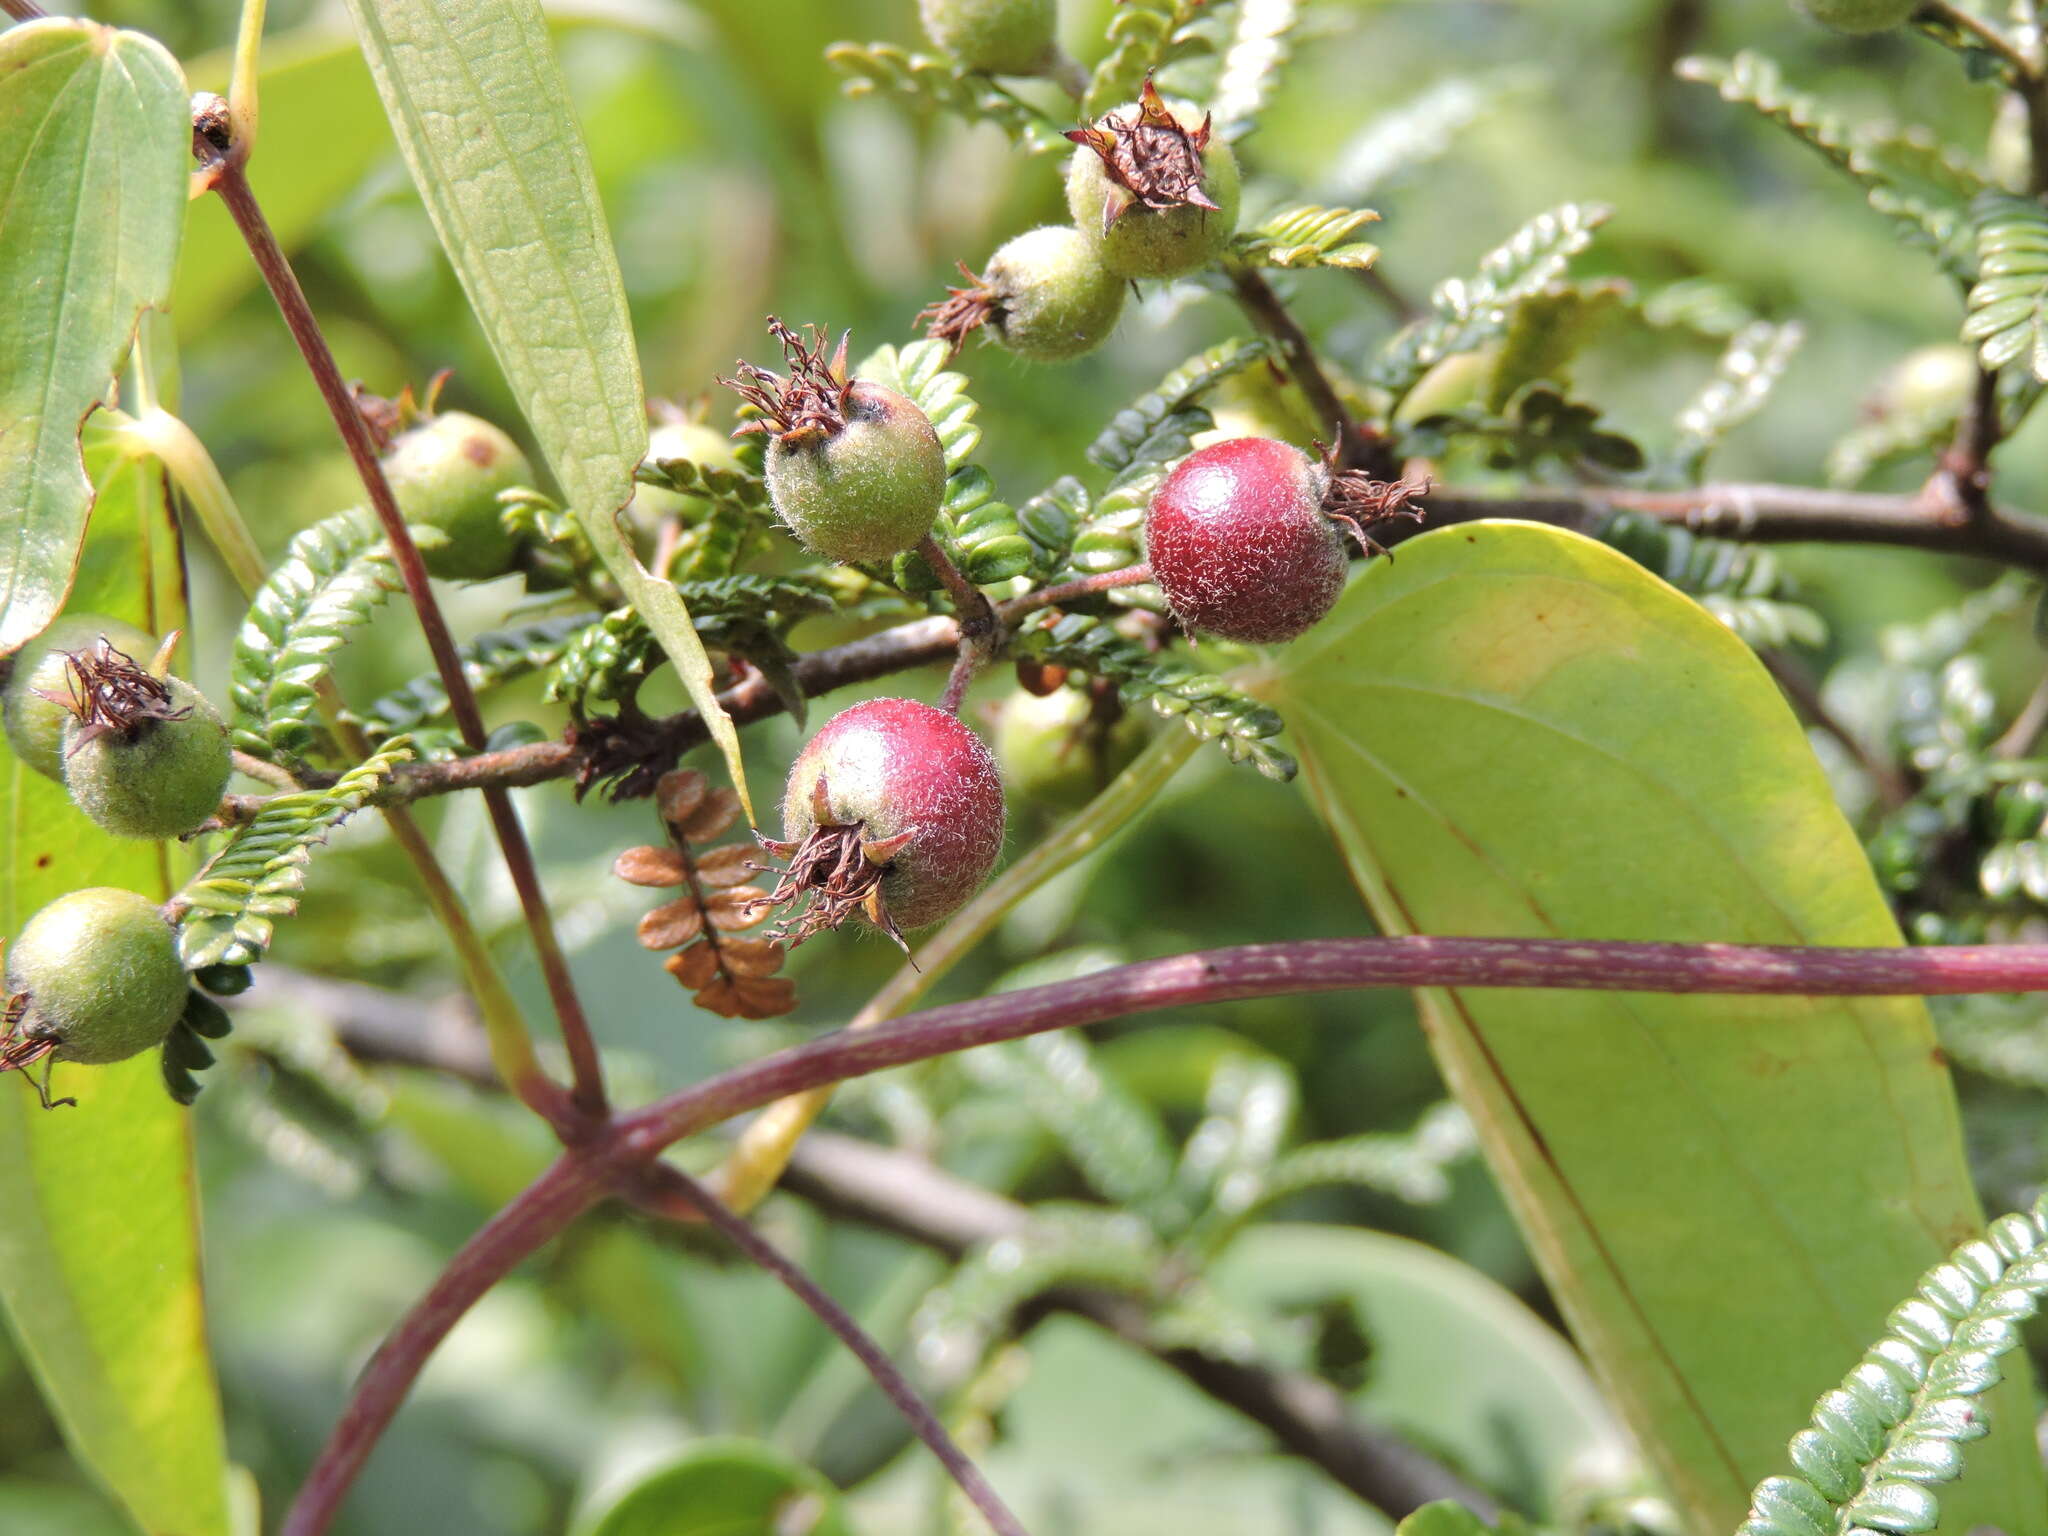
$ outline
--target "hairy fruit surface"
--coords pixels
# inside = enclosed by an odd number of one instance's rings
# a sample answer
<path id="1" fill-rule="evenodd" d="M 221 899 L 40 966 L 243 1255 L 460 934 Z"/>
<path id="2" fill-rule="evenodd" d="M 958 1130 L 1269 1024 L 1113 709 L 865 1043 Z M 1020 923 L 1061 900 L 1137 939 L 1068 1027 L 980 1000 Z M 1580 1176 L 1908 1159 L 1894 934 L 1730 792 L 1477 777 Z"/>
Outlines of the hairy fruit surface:
<path id="1" fill-rule="evenodd" d="M 999 74 L 1034 75 L 1045 72 L 1056 56 L 1057 0 L 919 0 L 920 15 L 926 32 L 935 45 L 967 69 Z"/>
<path id="2" fill-rule="evenodd" d="M 6 981 L 9 994 L 27 994 L 18 1040 L 31 1049 L 52 1041 L 55 1049 L 37 1049 L 31 1059 L 52 1054 L 59 1060 L 99 1065 L 123 1060 L 162 1042 L 186 1007 L 188 985 L 173 932 L 155 903 L 133 891 L 102 887 L 75 891 L 38 910 L 6 952 Z M 7 1065 L 20 1067 L 25 1050 L 9 1047 Z"/>
<path id="3" fill-rule="evenodd" d="M 383 459 L 383 468 L 407 523 L 432 528 L 446 534 L 446 543 L 420 553 L 430 574 L 449 579 L 487 579 L 505 574 L 512 566 L 517 543 L 502 521 L 497 495 L 532 480 L 531 464 L 511 438 L 495 426 L 465 412 L 443 412 L 398 435 Z"/>
<path id="4" fill-rule="evenodd" d="M 1839 31 L 1862 34 L 1888 30 L 1904 25 L 1918 8 L 1918 0 L 1794 0 L 1794 7 L 1813 20 Z"/>
<path id="5" fill-rule="evenodd" d="M 1250 436 L 1214 444 L 1189 456 L 1159 487 L 1146 513 L 1146 547 L 1155 577 L 1180 622 L 1190 630 L 1250 643 L 1276 643 L 1294 638 L 1318 622 L 1336 602 L 1346 579 L 1347 555 L 1338 525 L 1346 526 L 1369 553 L 1379 549 L 1367 530 L 1392 517 L 1421 518 L 1410 504 L 1424 487 L 1370 480 L 1357 472 L 1336 472 L 1283 441 Z"/>
<path id="6" fill-rule="evenodd" d="M 103 830 L 117 837 L 164 840 L 190 832 L 215 812 L 232 771 L 228 732 L 219 714 L 204 696 L 181 679 L 167 678 L 156 684 L 162 693 L 147 710 L 110 711 L 102 698 L 84 715 L 74 713 L 64 730 L 64 781 L 75 804 Z"/>
<path id="7" fill-rule="evenodd" d="M 37 638 L 17 652 L 0 706 L 10 747 L 25 764 L 48 779 L 64 781 L 63 732 L 71 714 L 64 701 L 69 695 L 68 653 L 88 649 L 103 637 L 118 651 L 145 657 L 155 648 L 151 638 L 131 624 L 101 615 L 81 612 L 61 616 Z"/>
<path id="8" fill-rule="evenodd" d="M 880 561 L 912 548 L 930 532 L 942 502 L 947 472 L 943 448 L 928 416 L 903 394 L 848 375 L 844 335 L 828 360 L 826 336 L 813 326 L 801 337 L 771 316 L 769 328 L 783 345 L 789 373 L 781 374 L 742 362 L 736 379 L 722 380 L 760 414 L 738 430 L 769 436 L 763 474 L 777 515 L 809 551 L 836 562 Z"/>
<path id="9" fill-rule="evenodd" d="M 1065 361 L 1092 351 L 1109 337 L 1122 311 L 1126 283 L 1103 265 L 1095 242 L 1070 225 L 1040 227 L 1017 236 L 998 249 L 979 277 L 962 265 L 969 287 L 948 289 L 948 297 L 919 314 L 932 338 L 947 341 L 957 350 L 969 334 L 982 327 L 1006 349 L 1030 361 Z"/>
<path id="10" fill-rule="evenodd" d="M 1076 228 L 1098 242 L 1099 260 L 1114 275 L 1129 279 L 1176 277 L 1198 270 L 1221 255 L 1237 228 L 1240 171 L 1229 145 L 1213 135 L 1206 115 L 1198 123 L 1192 106 L 1166 104 L 1147 80 L 1140 102 L 1108 113 L 1091 126 L 1066 133 L 1078 146 L 1067 177 L 1067 202 Z"/>
<path id="11" fill-rule="evenodd" d="M 1005 821 L 1004 791 L 994 758 L 979 737 L 953 714 L 916 701 L 885 697 L 855 705 L 832 718 L 807 743 L 791 768 L 783 801 L 784 841 L 767 845 L 790 863 L 771 900 L 782 906 L 810 897 L 810 910 L 782 925 L 796 942 L 859 912 L 892 936 L 939 921 L 960 908 L 985 882 L 1001 852 Z"/>

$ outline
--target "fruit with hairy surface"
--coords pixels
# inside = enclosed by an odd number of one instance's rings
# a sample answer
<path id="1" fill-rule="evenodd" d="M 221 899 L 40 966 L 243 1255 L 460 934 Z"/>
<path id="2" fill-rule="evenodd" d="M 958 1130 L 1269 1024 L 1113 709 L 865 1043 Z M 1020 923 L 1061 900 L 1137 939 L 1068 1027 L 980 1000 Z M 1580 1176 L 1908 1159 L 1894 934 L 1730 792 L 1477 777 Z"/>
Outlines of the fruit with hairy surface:
<path id="1" fill-rule="evenodd" d="M 981 327 L 1007 350 L 1030 361 L 1066 361 L 1096 349 L 1111 334 L 1121 313 L 1127 285 L 1100 262 L 1096 244 L 1071 225 L 1057 225 L 1029 230 L 1000 246 L 978 277 L 962 266 L 970 286 L 948 289 L 948 298 L 924 310 L 918 319 L 928 322 L 928 335 L 959 347 L 968 335 Z"/>
<path id="2" fill-rule="evenodd" d="M 501 491 L 532 482 L 531 465 L 513 440 L 494 425 L 461 411 L 442 412 L 398 435 L 383 458 L 383 468 L 407 524 L 437 529 L 447 541 L 420 553 L 429 573 L 451 579 L 489 579 L 511 570 L 517 542 L 503 523 L 497 497 Z"/>
<path id="3" fill-rule="evenodd" d="M 809 896 L 809 911 L 784 919 L 783 933 L 797 942 L 860 912 L 890 935 L 938 922 L 960 908 L 986 881 L 1002 849 L 1005 819 L 1002 783 L 994 758 L 980 738 L 954 715 L 917 701 L 885 697 L 858 704 L 833 717 L 807 743 L 791 768 L 783 803 L 784 841 L 767 845 L 790 863 L 770 900 L 788 907 Z"/>
<path id="4" fill-rule="evenodd" d="M 186 1005 L 188 986 L 173 932 L 156 903 L 133 891 L 101 887 L 71 892 L 36 912 L 6 953 L 6 982 L 9 994 L 26 994 L 27 1008 L 20 1024 L 20 1037 L 29 1042 L 55 1041 L 55 1059 L 95 1065 L 120 1061 L 159 1044 L 178 1021 Z"/>
<path id="5" fill-rule="evenodd" d="M 85 649 L 103 637 L 116 649 L 140 660 L 149 657 L 156 643 L 136 626 L 103 615 L 81 612 L 65 614 L 16 653 L 0 707 L 10 747 L 26 765 L 49 779 L 63 782 L 63 731 L 70 714 L 61 700 L 68 694 L 67 653 Z"/>
<path id="6" fill-rule="evenodd" d="M 119 837 L 162 840 L 188 833 L 214 814 L 232 772 L 228 730 L 211 703 L 187 682 L 171 676 L 160 681 L 165 694 L 155 710 L 129 722 L 73 717 L 65 727 L 64 779 L 71 798 L 102 830 Z"/>
<path id="7" fill-rule="evenodd" d="M 1208 118 L 1188 104 L 1164 102 L 1147 81 L 1140 102 L 1110 112 L 1088 127 L 1067 132 L 1078 145 L 1067 176 L 1067 203 L 1076 228 L 1096 242 L 1101 263 L 1113 274 L 1128 279 L 1177 277 L 1198 270 L 1222 255 L 1236 229 L 1240 191 L 1238 166 L 1229 146 L 1212 132 Z"/>
<path id="8" fill-rule="evenodd" d="M 801 336 L 771 317 L 770 330 L 782 344 L 789 371 L 785 376 L 743 361 L 736 379 L 723 381 L 760 414 L 739 430 L 768 435 L 764 474 L 772 503 L 784 524 L 811 552 L 837 562 L 882 561 L 912 548 L 930 532 L 942 502 L 947 472 L 944 451 L 930 420 L 915 403 L 897 391 L 848 374 L 845 336 L 828 358 L 828 335 L 812 326 Z"/>
<path id="9" fill-rule="evenodd" d="M 1347 554 L 1339 526 L 1347 527 L 1369 553 L 1379 549 L 1367 530 L 1390 517 L 1421 518 L 1412 503 L 1425 487 L 1370 479 L 1357 471 L 1339 471 L 1274 438 L 1246 437 L 1209 445 L 1189 456 L 1162 482 L 1146 512 L 1145 540 L 1153 575 L 1185 629 L 1249 643 L 1279 643 L 1307 631 L 1333 607 L 1346 580 Z"/>
<path id="10" fill-rule="evenodd" d="M 1055 0 L 919 0 L 920 18 L 933 43 L 967 69 L 999 74 L 1034 75 L 1044 73 L 1057 57 Z"/>

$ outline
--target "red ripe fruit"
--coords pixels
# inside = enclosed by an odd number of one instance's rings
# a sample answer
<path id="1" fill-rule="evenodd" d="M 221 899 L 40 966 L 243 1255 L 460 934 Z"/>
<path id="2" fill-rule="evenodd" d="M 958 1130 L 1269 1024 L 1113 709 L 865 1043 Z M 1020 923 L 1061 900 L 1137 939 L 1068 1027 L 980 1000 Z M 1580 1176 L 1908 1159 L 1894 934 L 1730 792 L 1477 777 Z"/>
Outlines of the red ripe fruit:
<path id="1" fill-rule="evenodd" d="M 809 910 L 784 922 L 782 935 L 798 942 L 859 912 L 892 936 L 939 921 L 960 908 L 986 882 L 1003 845 L 1005 813 L 1002 783 L 992 754 L 976 734 L 950 713 L 916 701 L 885 697 L 855 705 L 832 718 L 807 743 L 791 768 L 783 804 L 785 842 L 767 845 L 790 863 L 770 901 L 787 907 L 809 895 Z"/>
<path id="2" fill-rule="evenodd" d="M 1345 584 L 1348 556 L 1338 525 L 1347 527 L 1370 553 L 1380 549 L 1364 530 L 1389 517 L 1421 518 L 1408 504 L 1425 487 L 1371 480 L 1356 472 L 1337 472 L 1281 440 L 1248 436 L 1214 444 L 1190 455 L 1162 483 L 1148 508 L 1145 527 L 1147 559 L 1176 616 L 1187 629 L 1247 643 L 1280 643 L 1304 633 L 1331 609 Z"/>

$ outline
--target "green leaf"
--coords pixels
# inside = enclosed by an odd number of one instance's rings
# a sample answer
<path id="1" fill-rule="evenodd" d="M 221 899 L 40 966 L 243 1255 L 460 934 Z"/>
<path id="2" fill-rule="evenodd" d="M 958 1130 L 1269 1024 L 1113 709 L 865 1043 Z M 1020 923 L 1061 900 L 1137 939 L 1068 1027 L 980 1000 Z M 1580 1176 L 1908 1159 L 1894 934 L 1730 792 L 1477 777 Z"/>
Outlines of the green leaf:
<path id="1" fill-rule="evenodd" d="M 1023 530 L 1016 510 L 997 498 L 993 478 L 978 465 L 965 465 L 950 474 L 933 532 L 934 539 L 974 585 L 985 586 L 1007 581 L 1031 571 L 1035 562 L 1035 548 Z M 914 551 L 895 556 L 893 571 L 898 585 L 909 592 L 928 592 L 940 586 L 937 577 L 923 557 Z"/>
<path id="2" fill-rule="evenodd" d="M 1300 19 L 1301 0 L 1240 0 L 1229 20 L 1228 39 L 1223 45 L 1217 81 L 1210 102 L 1215 132 L 1234 141 L 1253 129 L 1291 52 L 1287 36 Z"/>
<path id="3" fill-rule="evenodd" d="M 737 733 L 719 703 L 711 663 L 678 592 L 643 567 L 616 523 L 648 443 L 641 378 L 621 277 L 588 158 L 537 0 L 509 0 L 480 9 L 446 0 L 350 0 L 350 12 L 400 146 L 443 245 L 555 477 L 607 570 L 659 640 L 722 754 L 733 786 L 753 819 Z"/>
<path id="4" fill-rule="evenodd" d="M 732 1438 L 697 1441 L 651 1473 L 642 1476 L 598 1514 L 577 1526 L 577 1536 L 766 1536 L 770 1532 L 806 1536 L 853 1536 L 841 1512 L 838 1491 L 821 1475 L 764 1442 Z"/>
<path id="5" fill-rule="evenodd" d="M 1373 210 L 1334 208 L 1306 203 L 1285 208 L 1263 218 L 1257 226 L 1236 236 L 1234 244 L 1238 259 L 1250 265 L 1278 268 L 1342 267 L 1360 271 L 1371 266 L 1380 254 L 1377 246 L 1365 241 L 1353 241 L 1350 236 L 1381 217 Z"/>
<path id="6" fill-rule="evenodd" d="M 1440 1500 L 1419 1508 L 1402 1520 L 1395 1530 L 1395 1536 L 1485 1536 L 1492 1529 L 1462 1505 L 1450 1500 Z"/>
<path id="7" fill-rule="evenodd" d="M 826 60 L 846 77 L 844 91 L 853 97 L 884 91 L 924 108 L 949 111 L 968 120 L 992 122 L 1028 152 L 1044 154 L 1063 152 L 1070 147 L 1061 132 L 1063 126 L 1024 102 L 985 75 L 964 70 L 948 59 L 910 52 L 889 43 L 858 44 L 842 41 L 825 49 Z"/>
<path id="8" fill-rule="evenodd" d="M 93 498 L 79 449 L 86 415 L 111 397 L 115 371 L 145 310 L 169 298 L 185 204 L 191 133 L 187 92 L 175 61 L 150 38 L 84 21 L 48 18 L 0 31 L 0 295 L 0 515 L 0 656 L 10 653 L 49 625 L 68 593 Z"/>
<path id="9" fill-rule="evenodd" d="M 1154 440 L 1164 423 L 1193 409 L 1216 386 L 1271 353 L 1266 342 L 1234 337 L 1196 354 L 1164 377 L 1155 388 L 1115 415 L 1086 451 L 1089 459 L 1101 468 L 1120 475 L 1138 461 L 1146 444 Z"/>
<path id="10" fill-rule="evenodd" d="M 1427 534 L 1353 584 L 1330 619 L 1286 653 L 1269 694 L 1289 721 L 1310 790 L 1386 932 L 1845 945 L 1898 943 L 1894 922 L 1789 708 L 1755 657 L 1698 607 L 1608 547 L 1557 529 L 1489 522 Z M 1812 1400 L 1880 1332 L 1890 1306 L 1955 1235 L 1980 1225 L 1949 1080 L 1924 1005 L 1913 999 L 1730 998 L 1472 990 L 1422 994 L 1426 1031 L 1576 1335 L 1695 1529 L 1734 1529 L 1753 1484 L 1778 1464 L 1789 1404 Z M 2028 1527 L 2044 1495 L 2029 1436 L 1983 1448 L 1954 1526 Z M 2031 1423 L 2024 1385 L 2013 1386 L 1996 1411 Z"/>
<path id="11" fill-rule="evenodd" d="M 1804 337 L 1804 328 L 1794 321 L 1779 325 L 1760 321 L 1744 327 L 1730 341 L 1717 366 L 1714 378 L 1677 416 L 1678 441 L 1673 454 L 1677 474 L 1689 482 L 1699 474 L 1708 455 L 1732 429 L 1758 414 Z"/>
<path id="12" fill-rule="evenodd" d="M 603 619 L 601 614 L 586 612 L 557 616 L 481 634 L 457 648 L 463 674 L 479 693 L 553 665 L 565 652 L 573 639 Z M 438 673 L 427 673 L 375 700 L 358 720 L 370 740 L 380 743 L 399 733 L 413 731 L 447 714 L 450 703 Z"/>
<path id="13" fill-rule="evenodd" d="M 1124 0 L 1112 14 L 1107 30 L 1109 51 L 1095 68 L 1083 102 L 1082 115 L 1091 120 L 1136 100 L 1144 80 L 1166 63 L 1193 52 L 1207 52 L 1211 45 L 1207 38 L 1189 26 L 1200 17 L 1204 0 Z"/>
<path id="14" fill-rule="evenodd" d="M 407 740 L 401 736 L 327 787 L 275 795 L 247 826 L 240 828 L 175 898 L 188 910 L 178 929 L 180 954 L 189 970 L 212 965 L 248 965 L 260 960 L 271 942 L 276 919 L 295 914 L 312 852 L 340 821 L 361 808 L 390 775 L 394 766 L 413 757 Z"/>
<path id="15" fill-rule="evenodd" d="M 1970 290 L 1962 338 L 1977 345 L 1981 366 L 1992 371 L 2019 360 L 2038 381 L 2048 382 L 2048 211 L 2037 200 L 1998 193 L 1983 196 L 1975 206 L 1978 278 Z"/>
<path id="16" fill-rule="evenodd" d="M 925 413 L 940 439 L 949 471 L 960 468 L 978 447 L 982 433 L 974 421 L 978 406 L 966 393 L 966 376 L 943 368 L 951 349 L 943 342 L 925 338 L 900 347 L 885 344 L 860 362 L 854 370 L 857 376 L 907 396 Z"/>
<path id="17" fill-rule="evenodd" d="M 242 750 L 267 760 L 291 761 L 305 754 L 316 738 L 312 717 L 318 703 L 318 685 L 329 673 L 333 656 L 401 583 L 380 526 L 366 508 L 354 508 L 332 516 L 294 536 L 283 559 L 257 591 L 236 638 L 230 688 L 232 741 Z"/>
<path id="18" fill-rule="evenodd" d="M 165 1094 L 154 1052 L 112 1067 L 57 1067 L 56 1087 L 81 1099 L 78 1106 L 45 1113 L 25 1083 L 0 1078 L 0 1300 L 75 1458 L 123 1502 L 143 1528 L 189 1536 L 228 1536 L 223 1429 L 202 1317 L 196 1199 L 189 1119 Z M 162 897 L 169 889 L 163 845 L 107 838 L 72 805 L 62 786 L 29 771 L 0 746 L 0 933 L 13 934 L 41 905 L 76 888 L 108 884 Z M 160 477 L 131 464 L 111 470 L 104 481 L 70 601 L 76 610 L 108 613 L 154 631 L 182 623 L 181 613 L 152 605 L 137 552 L 143 518 L 162 509 Z M 150 529 L 151 548 L 166 549 L 163 527 Z"/>
<path id="19" fill-rule="evenodd" d="M 1455 75 L 1434 81 L 1413 96 L 1371 117 L 1334 155 L 1327 187 L 1348 199 L 1363 199 L 1387 184 L 1439 158 L 1463 142 L 1467 130 L 1488 115 L 1526 99 L 1547 83 L 1538 71 L 1515 67 L 1474 75 Z"/>

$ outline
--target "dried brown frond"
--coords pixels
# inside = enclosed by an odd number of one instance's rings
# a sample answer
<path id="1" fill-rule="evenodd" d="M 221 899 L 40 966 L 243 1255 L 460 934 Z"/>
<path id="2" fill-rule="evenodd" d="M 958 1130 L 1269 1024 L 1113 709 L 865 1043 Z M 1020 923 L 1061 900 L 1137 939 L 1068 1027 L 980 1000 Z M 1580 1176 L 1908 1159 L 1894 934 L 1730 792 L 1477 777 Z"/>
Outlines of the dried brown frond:
<path id="1" fill-rule="evenodd" d="M 751 847 L 741 841 L 699 851 L 691 845 L 725 833 L 741 811 L 737 796 L 730 788 L 714 787 L 696 770 L 674 770 L 660 776 L 653 795 L 670 839 L 669 845 L 626 849 L 614 862 L 614 875 L 635 885 L 678 891 L 675 898 L 645 914 L 638 923 L 637 940 L 649 950 L 678 949 L 663 964 L 694 995 L 698 1006 L 725 1017 L 764 1019 L 788 1013 L 797 1005 L 793 984 L 776 978 L 785 950 L 774 938 L 733 937 L 763 922 L 766 893 L 745 881 L 756 868 Z"/>
<path id="2" fill-rule="evenodd" d="M 1164 104 L 1148 76 L 1135 109 L 1126 108 L 1107 114 L 1094 125 L 1068 130 L 1064 136 L 1099 155 L 1111 182 L 1128 195 L 1105 200 L 1104 233 L 1133 206 L 1162 211 L 1188 205 L 1216 211 L 1219 207 L 1204 190 L 1204 151 L 1211 138 L 1211 118 L 1206 115 L 1199 129 L 1186 130 Z"/>
<path id="3" fill-rule="evenodd" d="M 768 328 L 783 347 L 788 372 L 782 375 L 743 360 L 737 364 L 737 378 L 718 378 L 760 416 L 744 423 L 733 434 L 772 433 L 788 448 L 836 434 L 846 427 L 845 402 L 852 385 L 847 363 L 850 333 L 843 333 L 833 351 L 829 331 L 807 324 L 801 337 L 774 316 L 768 316 Z"/>

